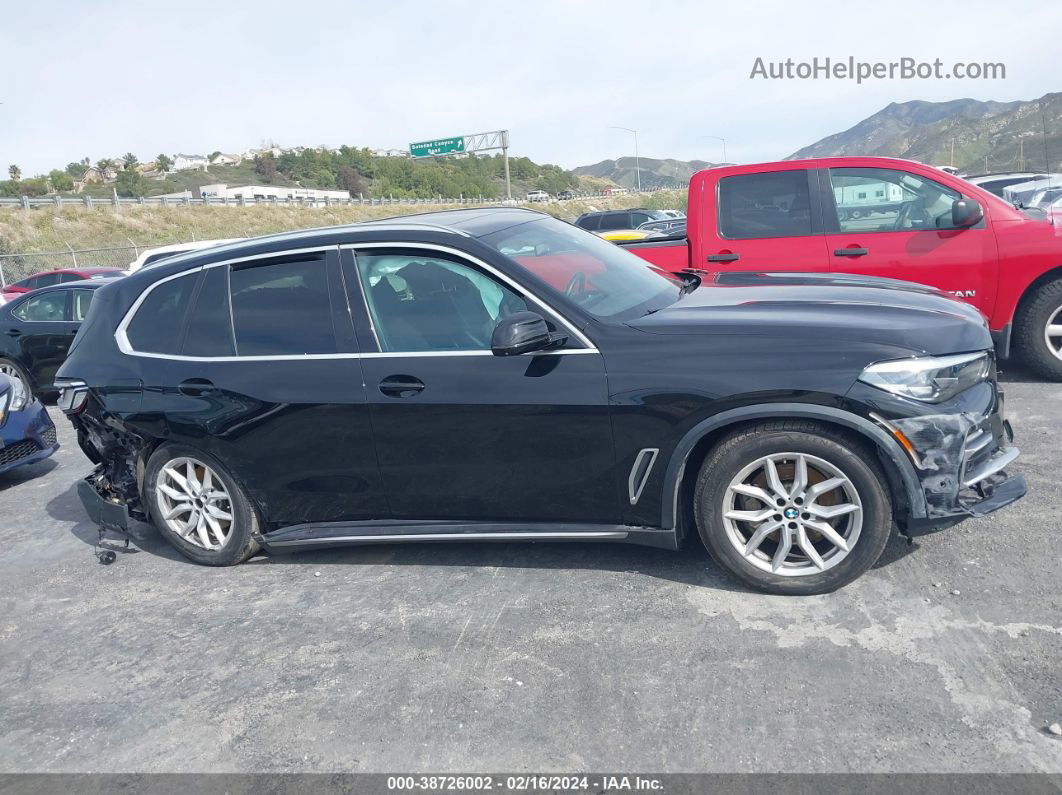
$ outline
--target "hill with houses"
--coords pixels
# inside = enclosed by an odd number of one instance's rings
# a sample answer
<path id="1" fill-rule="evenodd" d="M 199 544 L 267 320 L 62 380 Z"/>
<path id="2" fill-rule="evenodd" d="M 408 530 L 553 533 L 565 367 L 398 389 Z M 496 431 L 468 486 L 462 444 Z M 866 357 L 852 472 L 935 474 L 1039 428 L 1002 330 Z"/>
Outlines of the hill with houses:
<path id="1" fill-rule="evenodd" d="M 16 165 L 9 168 L 9 180 L 0 183 L 0 195 L 17 196 L 62 195 L 113 196 L 163 196 L 172 197 L 216 195 L 234 185 L 253 195 L 272 196 L 302 195 L 311 197 L 382 196 L 409 198 L 476 196 L 493 199 L 504 196 L 504 163 L 501 155 L 414 159 L 406 151 L 349 147 L 282 147 L 271 142 L 239 152 L 161 154 L 145 162 L 133 153 L 94 160 L 88 158 L 31 178 L 23 178 Z M 551 164 L 538 164 L 525 157 L 509 157 L 513 195 L 522 195 L 534 188 L 552 193 L 580 187 L 580 178 L 572 172 Z"/>

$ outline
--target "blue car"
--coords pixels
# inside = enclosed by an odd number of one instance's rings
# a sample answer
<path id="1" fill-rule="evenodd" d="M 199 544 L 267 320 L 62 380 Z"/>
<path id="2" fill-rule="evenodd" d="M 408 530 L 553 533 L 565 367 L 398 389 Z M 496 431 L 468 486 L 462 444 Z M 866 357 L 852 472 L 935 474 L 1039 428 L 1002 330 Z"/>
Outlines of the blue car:
<path id="1" fill-rule="evenodd" d="M 0 373 L 0 474 L 16 467 L 40 461 L 52 455 L 58 448 L 56 428 L 40 400 L 32 398 L 22 382 Z"/>

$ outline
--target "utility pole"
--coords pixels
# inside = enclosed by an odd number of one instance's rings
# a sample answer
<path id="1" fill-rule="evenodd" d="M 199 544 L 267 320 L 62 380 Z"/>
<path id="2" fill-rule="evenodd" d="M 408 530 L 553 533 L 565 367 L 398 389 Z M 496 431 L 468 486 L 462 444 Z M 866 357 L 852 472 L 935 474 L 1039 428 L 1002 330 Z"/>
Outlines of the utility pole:
<path id="1" fill-rule="evenodd" d="M 508 156 L 509 134 L 507 130 L 502 131 L 502 147 L 504 163 L 504 167 L 506 190 L 506 199 L 511 201 L 512 197 L 511 191 L 510 172 Z"/>
<path id="2" fill-rule="evenodd" d="M 953 136 L 950 141 L 951 154 L 950 155 L 950 166 L 954 168 L 955 163 L 954 156 L 955 140 Z"/>
<path id="3" fill-rule="evenodd" d="M 705 135 L 701 138 L 708 138 L 720 141 L 722 144 L 722 148 L 723 162 L 724 164 L 728 162 L 727 158 L 726 149 L 726 142 L 725 138 L 719 136 L 711 135 Z"/>
<path id="4" fill-rule="evenodd" d="M 611 129 L 617 129 L 626 131 L 632 133 L 634 137 L 634 141 L 636 166 L 637 191 L 640 193 L 642 189 L 640 175 L 640 159 L 638 145 L 638 134 L 637 130 L 620 126 L 612 126 Z"/>

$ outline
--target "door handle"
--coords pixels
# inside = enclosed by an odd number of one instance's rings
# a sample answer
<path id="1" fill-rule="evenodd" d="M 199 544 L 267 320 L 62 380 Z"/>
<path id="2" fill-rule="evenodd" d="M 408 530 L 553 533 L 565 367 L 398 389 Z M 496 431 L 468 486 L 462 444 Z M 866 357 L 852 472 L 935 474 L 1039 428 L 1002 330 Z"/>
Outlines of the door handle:
<path id="1" fill-rule="evenodd" d="M 21 335 L 21 331 L 18 329 L 10 329 L 5 333 L 9 336 L 13 337 L 17 337 Z"/>
<path id="2" fill-rule="evenodd" d="M 852 248 L 841 248 L 834 251 L 834 256 L 847 257 L 852 257 L 863 256 L 869 254 L 869 249 L 865 248 L 854 247 Z"/>
<path id="3" fill-rule="evenodd" d="M 180 383 L 177 389 L 180 394 L 192 397 L 197 397 L 207 395 L 218 391 L 213 383 L 207 379 L 193 378 L 184 381 Z"/>
<path id="4" fill-rule="evenodd" d="M 711 255 L 707 257 L 707 262 L 731 262 L 739 259 L 739 255 L 732 252 L 727 252 L 723 253 Z"/>
<path id="5" fill-rule="evenodd" d="M 393 375 L 385 378 L 380 382 L 379 387 L 381 393 L 388 397 L 401 398 L 410 397 L 422 392 L 425 388 L 425 384 L 417 378 L 407 375 Z"/>

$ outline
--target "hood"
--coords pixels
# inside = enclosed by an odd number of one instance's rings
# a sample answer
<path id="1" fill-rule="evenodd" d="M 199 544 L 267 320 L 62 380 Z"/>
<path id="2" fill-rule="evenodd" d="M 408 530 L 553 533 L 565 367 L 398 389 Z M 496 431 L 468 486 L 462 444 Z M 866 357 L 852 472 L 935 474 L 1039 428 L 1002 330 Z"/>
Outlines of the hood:
<path id="1" fill-rule="evenodd" d="M 977 309 L 934 288 L 895 280 L 851 275 L 729 273 L 708 275 L 698 288 L 670 306 L 628 323 L 633 328 L 656 334 L 754 335 L 815 340 L 825 345 L 842 340 L 885 344 L 921 353 L 937 355 L 992 348 L 992 341 L 985 318 Z"/>

